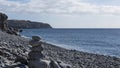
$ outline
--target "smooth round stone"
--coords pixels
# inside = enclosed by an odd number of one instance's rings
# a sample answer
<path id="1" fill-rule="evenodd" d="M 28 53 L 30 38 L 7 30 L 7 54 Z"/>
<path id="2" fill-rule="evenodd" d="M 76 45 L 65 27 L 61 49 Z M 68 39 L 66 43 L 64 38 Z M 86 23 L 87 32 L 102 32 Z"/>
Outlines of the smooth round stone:
<path id="1" fill-rule="evenodd" d="M 32 40 L 39 41 L 42 39 L 38 36 L 32 36 Z"/>

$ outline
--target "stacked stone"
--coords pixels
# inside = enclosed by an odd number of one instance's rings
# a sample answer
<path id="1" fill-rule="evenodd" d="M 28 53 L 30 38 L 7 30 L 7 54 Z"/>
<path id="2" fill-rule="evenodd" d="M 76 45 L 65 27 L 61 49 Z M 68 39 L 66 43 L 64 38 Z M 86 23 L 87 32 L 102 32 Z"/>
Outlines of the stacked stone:
<path id="1" fill-rule="evenodd" d="M 48 62 L 42 59 L 45 58 L 43 54 L 42 53 L 43 50 L 42 43 L 40 40 L 41 40 L 41 38 L 37 36 L 33 36 L 31 41 L 28 43 L 32 46 L 31 51 L 28 55 L 29 56 L 29 60 L 28 64 L 29 68 L 49 68 L 49 63 L 46 63 Z"/>
<path id="2" fill-rule="evenodd" d="M 33 36 L 31 41 L 28 43 L 32 46 L 31 51 L 28 55 L 29 58 L 28 63 L 28 67 L 31 68 L 70 68 L 72 67 L 68 64 L 66 64 L 62 62 L 58 62 L 52 59 L 50 60 L 44 60 L 45 57 L 42 53 L 43 50 L 42 43 L 40 40 L 41 40 L 41 38 L 37 36 Z"/>
<path id="3" fill-rule="evenodd" d="M 42 42 L 39 40 L 41 40 L 40 37 L 36 36 L 33 36 L 31 41 L 28 43 L 32 46 L 31 51 L 29 54 L 29 59 L 32 60 L 38 60 L 38 57 L 40 59 L 44 58 L 44 55 L 42 53 L 43 49 L 42 46 Z"/>

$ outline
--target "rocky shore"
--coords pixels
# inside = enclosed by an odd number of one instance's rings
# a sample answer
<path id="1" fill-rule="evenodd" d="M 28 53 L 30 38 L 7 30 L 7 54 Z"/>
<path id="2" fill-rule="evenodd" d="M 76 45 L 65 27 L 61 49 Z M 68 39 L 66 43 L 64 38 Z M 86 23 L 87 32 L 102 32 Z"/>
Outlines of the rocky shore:
<path id="1" fill-rule="evenodd" d="M 56 61 L 62 61 L 64 63 L 69 64 L 73 67 L 71 68 L 120 68 L 120 58 L 113 57 L 101 55 L 86 53 L 87 52 L 82 52 L 74 50 L 69 50 L 56 46 L 43 42 L 42 44 L 43 48 L 43 55 L 46 55 L 44 56 L 54 59 Z M 22 61 L 17 60 L 15 59 L 19 59 L 19 57 L 25 58 L 27 61 L 28 55 L 29 51 L 30 53 L 30 48 L 31 48 L 29 44 L 28 43 L 29 40 L 18 36 L 12 35 L 10 35 L 4 32 L 0 31 L 0 68 L 15 68 L 11 66 L 14 66 L 20 64 L 25 65 L 26 67 L 24 68 L 28 68 L 27 67 L 27 65 L 23 63 L 18 63 Z M 45 58 L 47 59 L 49 58 Z M 21 68 L 20 66 L 19 68 Z M 18 62 L 15 62 L 16 61 Z"/>
<path id="2" fill-rule="evenodd" d="M 96 54 L 92 54 L 84 52 L 82 52 L 74 50 L 70 50 L 53 45 L 45 42 L 41 41 L 41 38 L 37 36 L 33 36 L 32 39 L 29 39 L 21 37 L 19 34 L 20 31 L 19 30 L 8 26 L 7 22 L 6 21 L 8 17 L 5 14 L 1 13 L 0 14 L 0 68 L 120 68 L 120 58 L 113 57 L 101 55 Z"/>
<path id="3" fill-rule="evenodd" d="M 28 40 L 24 38 L 17 36 L 8 34 L 4 32 L 0 31 L 0 68 L 1 68 L 14 65 L 15 64 L 17 64 L 15 62 L 17 58 L 22 57 L 27 58 L 27 55 L 30 49 L 29 48 L 28 44 Z"/>
<path id="4" fill-rule="evenodd" d="M 79 51 L 73 50 L 69 50 L 59 47 L 49 44 L 45 43 L 44 50 L 44 54 L 55 59 L 56 60 L 61 60 L 65 63 L 69 64 L 73 67 L 71 68 L 120 68 L 120 58 L 113 57 L 101 55 L 89 53 Z"/>

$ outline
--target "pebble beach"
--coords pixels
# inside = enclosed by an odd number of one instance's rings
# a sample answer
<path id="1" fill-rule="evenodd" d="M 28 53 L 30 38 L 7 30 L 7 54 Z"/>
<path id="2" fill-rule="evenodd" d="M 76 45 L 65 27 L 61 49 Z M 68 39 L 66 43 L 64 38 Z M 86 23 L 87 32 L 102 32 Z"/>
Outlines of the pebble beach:
<path id="1" fill-rule="evenodd" d="M 57 61 L 59 61 L 59 60 L 63 62 L 71 65 L 72 67 L 73 68 L 120 68 L 120 58 L 108 56 L 101 55 L 95 54 L 84 52 L 79 51 L 75 50 L 70 50 L 56 46 L 45 42 L 42 43 L 43 49 L 43 53 L 44 55 Z M 0 67 L 2 68 L 6 68 L 4 67 L 10 68 L 8 67 L 16 64 L 18 63 L 15 63 L 15 60 L 17 56 L 21 56 L 25 58 L 27 58 L 27 55 L 30 51 L 30 47 L 28 43 L 29 39 L 24 38 L 19 36 L 11 35 L 8 34 L 4 32 L 0 31 Z"/>

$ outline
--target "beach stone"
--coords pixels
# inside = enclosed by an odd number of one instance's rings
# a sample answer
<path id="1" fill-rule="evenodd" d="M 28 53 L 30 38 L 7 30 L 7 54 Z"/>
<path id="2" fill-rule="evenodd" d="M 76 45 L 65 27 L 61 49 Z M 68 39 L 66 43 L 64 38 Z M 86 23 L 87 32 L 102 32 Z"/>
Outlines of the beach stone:
<path id="1" fill-rule="evenodd" d="M 33 40 L 30 40 L 29 43 L 32 47 L 41 46 L 42 42 L 37 41 Z"/>
<path id="2" fill-rule="evenodd" d="M 29 64 L 29 68 L 50 68 L 49 65 L 50 61 L 39 59 L 41 60 L 35 60 L 30 62 Z"/>
<path id="3" fill-rule="evenodd" d="M 32 36 L 32 40 L 39 41 L 42 39 L 38 36 Z"/>
<path id="4" fill-rule="evenodd" d="M 71 65 L 63 63 L 61 63 L 59 64 L 61 68 L 71 68 Z"/>
<path id="5" fill-rule="evenodd" d="M 6 31 L 6 33 L 14 35 L 20 36 L 20 32 L 22 32 L 18 29 L 10 27 L 8 27 Z"/>
<path id="6" fill-rule="evenodd" d="M 50 64 L 50 68 L 61 68 L 56 61 L 51 60 Z"/>
<path id="7" fill-rule="evenodd" d="M 41 53 L 31 52 L 27 55 L 29 55 L 29 60 L 35 61 L 33 60 L 39 60 L 40 58 L 44 58 L 45 56 Z"/>
<path id="8" fill-rule="evenodd" d="M 23 64 L 14 64 L 10 66 L 2 67 L 3 68 L 28 68 L 28 66 Z"/>
<path id="9" fill-rule="evenodd" d="M 42 45 L 37 45 L 39 46 L 33 47 L 30 49 L 34 52 L 38 52 L 36 51 L 42 52 L 43 50 L 43 49 Z M 39 48 L 38 49 L 38 47 L 39 47 Z"/>
<path id="10" fill-rule="evenodd" d="M 63 63 L 62 61 L 57 61 L 58 65 L 62 68 L 72 68 L 71 65 Z"/>
<path id="11" fill-rule="evenodd" d="M 37 46 L 41 46 L 42 42 L 40 40 L 42 39 L 38 36 L 32 36 L 32 40 L 29 41 L 29 44 L 33 47 Z"/>
<path id="12" fill-rule="evenodd" d="M 15 64 L 17 62 L 19 62 L 23 64 L 28 65 L 28 63 L 27 59 L 23 57 L 17 56 L 15 60 Z"/>

